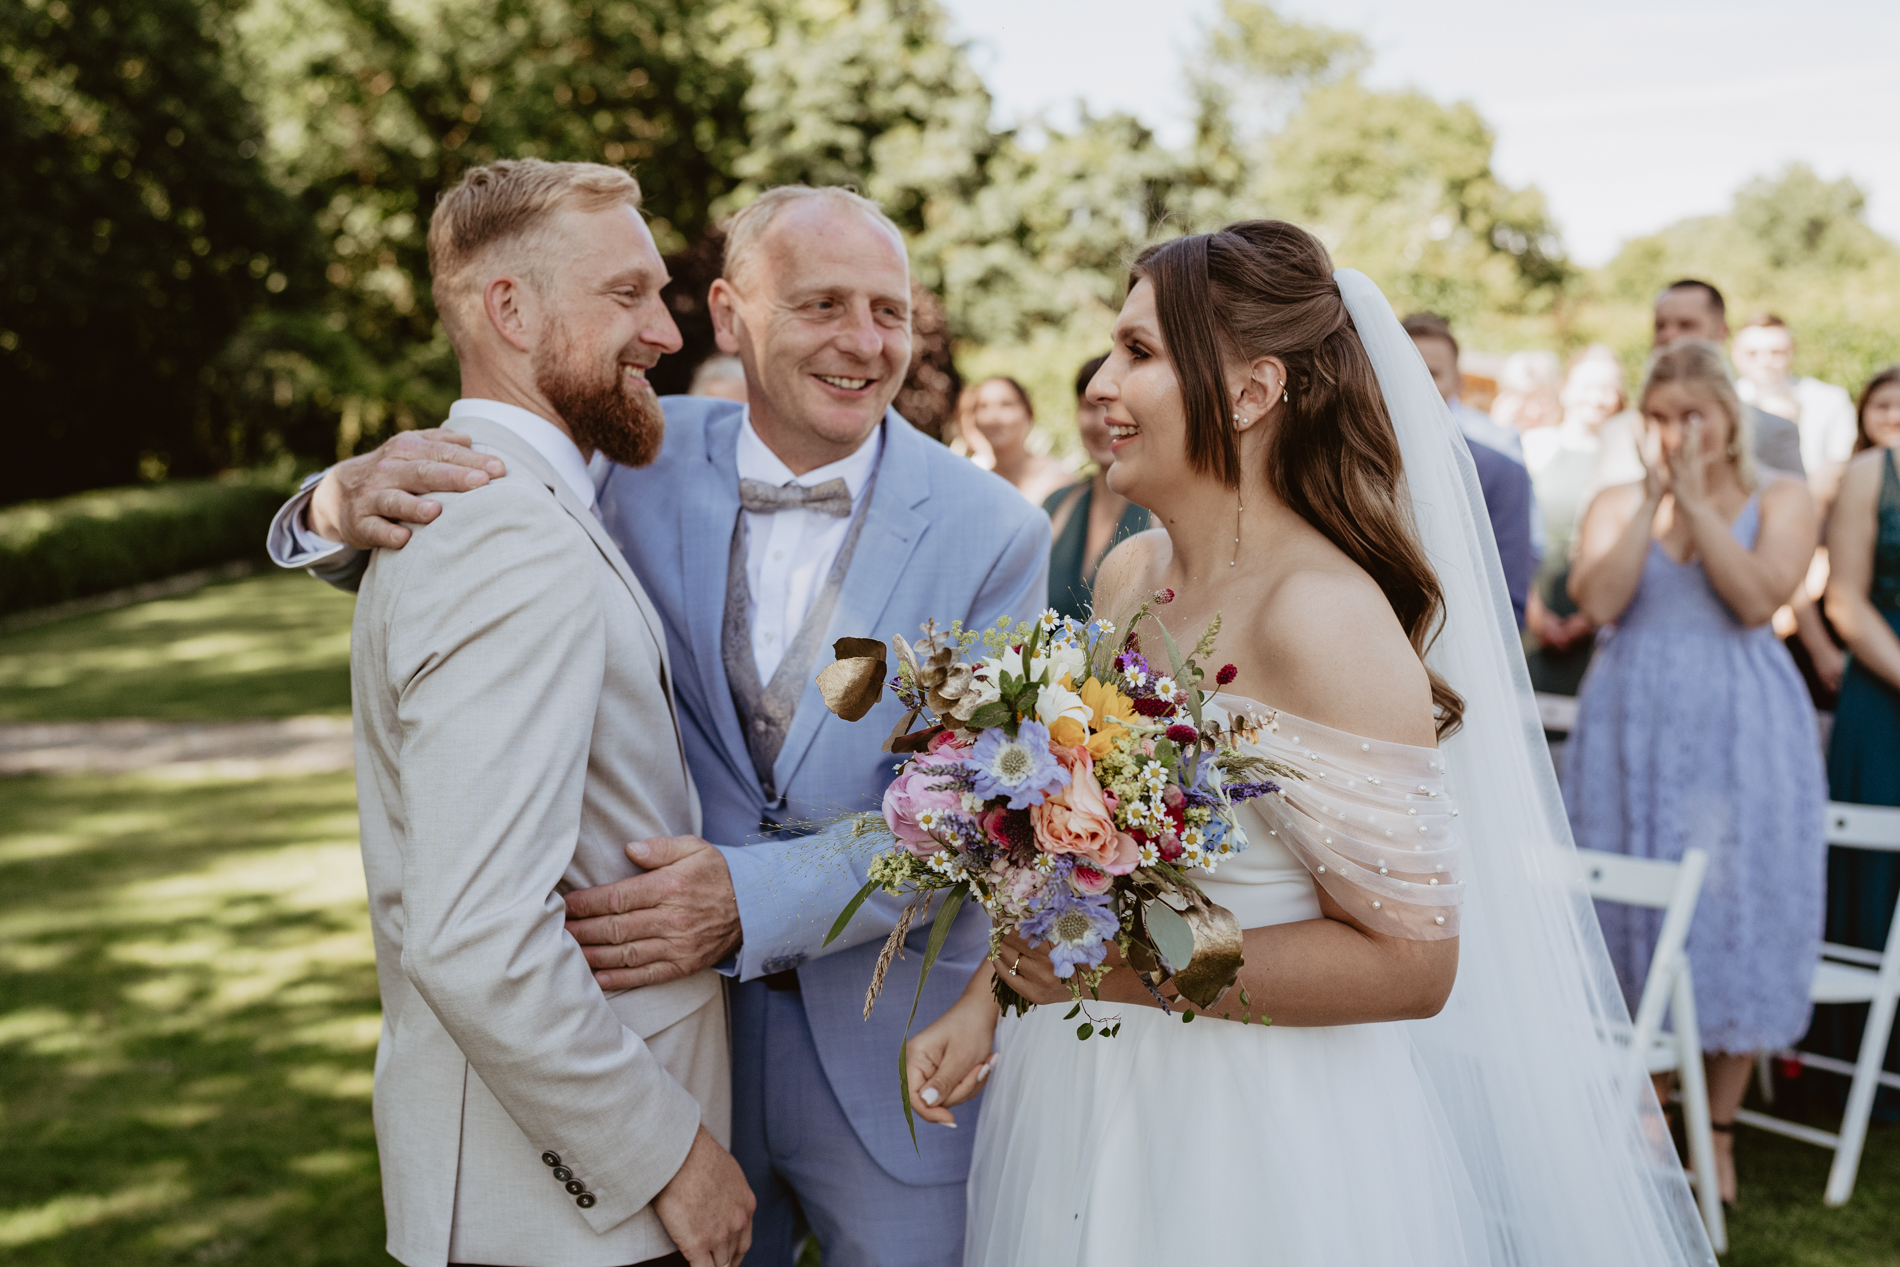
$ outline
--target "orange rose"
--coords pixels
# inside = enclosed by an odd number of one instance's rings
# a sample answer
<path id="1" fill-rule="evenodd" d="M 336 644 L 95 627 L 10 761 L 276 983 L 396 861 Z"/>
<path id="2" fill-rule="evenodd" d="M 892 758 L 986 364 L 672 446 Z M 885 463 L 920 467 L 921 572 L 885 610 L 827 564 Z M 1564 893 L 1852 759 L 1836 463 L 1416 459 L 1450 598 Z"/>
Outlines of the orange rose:
<path id="1" fill-rule="evenodd" d="M 1069 785 L 1030 809 L 1032 826 L 1038 845 L 1047 854 L 1071 854 L 1110 875 L 1121 875 L 1133 870 L 1138 860 L 1138 847 L 1131 837 L 1117 830 L 1100 784 L 1093 773 L 1093 759 L 1084 748 L 1055 748 L 1052 753 L 1070 773 Z"/>

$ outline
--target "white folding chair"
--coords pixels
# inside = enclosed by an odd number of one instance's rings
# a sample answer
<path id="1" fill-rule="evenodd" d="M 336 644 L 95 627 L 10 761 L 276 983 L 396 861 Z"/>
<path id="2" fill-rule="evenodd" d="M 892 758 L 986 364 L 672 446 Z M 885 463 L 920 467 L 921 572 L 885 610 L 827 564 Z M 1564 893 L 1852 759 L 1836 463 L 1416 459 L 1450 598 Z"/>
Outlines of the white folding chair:
<path id="1" fill-rule="evenodd" d="M 1785 1051 L 1777 1055 L 1823 1071 L 1849 1076 L 1852 1080 L 1840 1132 L 1832 1133 L 1751 1110 L 1738 1113 L 1738 1121 L 1835 1151 L 1823 1199 L 1828 1206 L 1843 1206 L 1852 1194 L 1877 1089 L 1883 1084 L 1900 1090 L 1900 1075 L 1885 1072 L 1883 1066 L 1900 994 L 1900 912 L 1895 913 L 1882 952 L 1824 942 L 1810 989 L 1813 1003 L 1870 1003 L 1857 1061 L 1853 1063 L 1807 1052 Z M 1900 853 L 1900 809 L 1831 802 L 1827 807 L 1826 832 L 1828 844 Z"/>
<path id="2" fill-rule="evenodd" d="M 1708 863 L 1708 853 L 1699 849 L 1687 850 L 1679 864 L 1593 850 L 1578 849 L 1589 893 L 1596 900 L 1665 911 L 1662 925 L 1629 1035 L 1630 1081 L 1634 1095 L 1652 1075 L 1677 1072 L 1691 1164 L 1690 1176 L 1713 1248 L 1719 1253 L 1727 1249 L 1725 1224 L 1715 1169 L 1710 1113 L 1686 942 Z M 1670 1032 L 1661 1030 L 1665 1013 L 1673 1020 Z"/>

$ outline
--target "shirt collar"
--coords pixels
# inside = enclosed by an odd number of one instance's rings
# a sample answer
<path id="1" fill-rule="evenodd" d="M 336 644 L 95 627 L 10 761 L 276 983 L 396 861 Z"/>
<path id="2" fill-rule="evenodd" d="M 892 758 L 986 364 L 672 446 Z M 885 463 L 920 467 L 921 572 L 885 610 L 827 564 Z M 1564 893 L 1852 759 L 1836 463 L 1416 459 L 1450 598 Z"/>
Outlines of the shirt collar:
<path id="1" fill-rule="evenodd" d="M 843 478 L 855 504 L 876 466 L 883 443 L 883 426 L 882 422 L 858 449 L 846 457 L 801 475 L 794 475 L 789 468 L 758 436 L 752 425 L 748 408 L 744 412 L 735 454 L 736 471 L 741 479 L 754 479 L 778 487 L 792 481 L 806 487 L 815 487 L 834 478 Z"/>
<path id="2" fill-rule="evenodd" d="M 502 425 L 525 442 L 550 465 L 588 509 L 593 510 L 596 498 L 595 484 L 579 448 L 565 432 L 544 418 L 516 405 L 481 398 L 464 398 L 454 402 L 449 411 L 450 420 L 465 417 L 481 418 Z"/>

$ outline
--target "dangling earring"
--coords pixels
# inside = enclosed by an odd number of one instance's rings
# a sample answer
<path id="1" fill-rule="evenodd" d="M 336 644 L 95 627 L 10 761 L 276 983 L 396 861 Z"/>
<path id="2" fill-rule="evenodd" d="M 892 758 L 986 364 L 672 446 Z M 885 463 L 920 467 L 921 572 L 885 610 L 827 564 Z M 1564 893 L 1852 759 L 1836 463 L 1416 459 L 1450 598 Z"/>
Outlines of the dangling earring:
<path id="1" fill-rule="evenodd" d="M 1732 434 L 1727 447 L 1727 453 L 1730 459 L 1738 459 L 1741 455 L 1741 450 L 1739 440 L 1739 436 Z"/>

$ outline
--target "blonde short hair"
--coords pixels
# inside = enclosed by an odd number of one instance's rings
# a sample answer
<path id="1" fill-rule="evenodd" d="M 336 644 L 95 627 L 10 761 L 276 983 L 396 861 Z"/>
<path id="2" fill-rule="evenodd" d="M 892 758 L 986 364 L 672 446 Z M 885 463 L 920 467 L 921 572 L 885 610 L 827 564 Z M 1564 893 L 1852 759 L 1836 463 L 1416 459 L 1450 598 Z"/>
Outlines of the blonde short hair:
<path id="1" fill-rule="evenodd" d="M 1638 397 L 1639 408 L 1645 406 L 1650 393 L 1659 386 L 1675 383 L 1702 390 L 1712 396 L 1730 417 L 1732 434 L 1730 456 L 1736 465 L 1738 477 L 1744 488 L 1754 489 L 1758 481 L 1754 452 L 1754 430 L 1752 418 L 1740 398 L 1725 355 L 1720 345 L 1703 341 L 1689 340 L 1670 345 L 1656 352 L 1649 360 Z"/>
<path id="2" fill-rule="evenodd" d="M 755 260 L 761 240 L 772 222 L 783 209 L 797 203 L 819 200 L 857 211 L 890 233 L 909 262 L 902 232 L 877 203 L 844 186 L 785 185 L 770 188 L 722 223 L 725 239 L 723 277 L 737 287 L 742 275 Z"/>
<path id="3" fill-rule="evenodd" d="M 439 196 L 427 235 L 433 299 L 452 343 L 457 343 L 467 326 L 470 306 L 478 304 L 486 278 L 479 266 L 499 250 L 532 248 L 558 212 L 570 206 L 592 212 L 616 205 L 641 206 L 641 189 L 632 175 L 617 167 L 585 162 L 552 162 L 534 158 L 500 161 L 470 169 L 456 185 Z M 537 284 L 546 280 L 531 249 L 525 252 L 524 269 Z"/>

